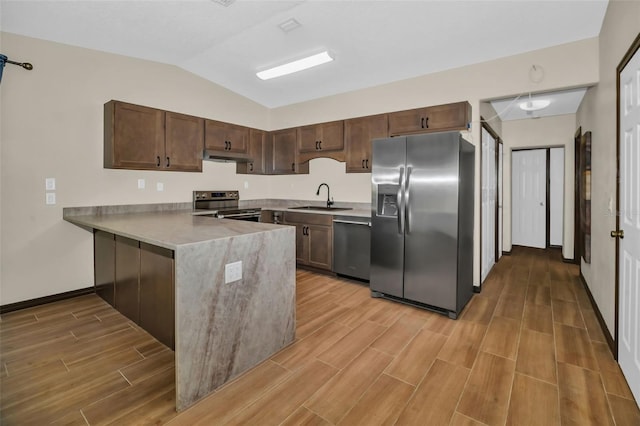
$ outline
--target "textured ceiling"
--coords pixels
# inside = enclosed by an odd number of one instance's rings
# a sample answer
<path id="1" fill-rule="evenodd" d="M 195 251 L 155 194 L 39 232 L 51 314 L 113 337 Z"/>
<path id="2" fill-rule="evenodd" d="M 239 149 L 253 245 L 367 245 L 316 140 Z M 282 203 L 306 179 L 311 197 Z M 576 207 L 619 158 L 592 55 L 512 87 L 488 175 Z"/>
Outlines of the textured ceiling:
<path id="1" fill-rule="evenodd" d="M 210 0 L 156 1 L 66 1 L 0 0 L 0 28 L 7 32 L 176 65 L 268 107 L 277 107 L 435 72 L 597 36 L 600 31 L 607 4 L 607 0 L 529 1 L 520 0 L 362 1 L 249 1 L 237 0 L 227 7 Z M 271 66 L 327 49 L 334 55 L 335 61 L 310 70 L 268 81 L 258 79 L 255 73 Z M 286 33 L 277 26 L 293 17 L 302 26 Z"/>

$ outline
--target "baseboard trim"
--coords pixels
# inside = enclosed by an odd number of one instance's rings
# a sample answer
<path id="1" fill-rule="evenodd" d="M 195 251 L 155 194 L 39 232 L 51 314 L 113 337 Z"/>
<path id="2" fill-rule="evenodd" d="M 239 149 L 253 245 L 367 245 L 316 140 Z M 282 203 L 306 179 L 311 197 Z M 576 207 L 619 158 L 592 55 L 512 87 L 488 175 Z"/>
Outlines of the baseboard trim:
<path id="1" fill-rule="evenodd" d="M 571 258 L 565 258 L 563 255 L 562 257 L 562 261 L 563 263 L 576 264 L 575 259 Z"/>
<path id="2" fill-rule="evenodd" d="M 506 256 L 511 256 L 512 252 L 510 251 L 503 251 L 502 254 Z"/>
<path id="3" fill-rule="evenodd" d="M 482 284 L 478 285 L 480 286 L 475 286 L 474 284 L 473 288 L 473 292 L 476 293 L 481 293 L 482 289 Z"/>
<path id="4" fill-rule="evenodd" d="M 88 294 L 96 293 L 94 286 L 90 287 L 79 289 L 57 294 L 13 303 L 4 305 L 0 305 L 0 314 L 3 314 L 29 308 L 76 297 Z"/>
<path id="5" fill-rule="evenodd" d="M 607 327 L 603 317 L 584 278 L 581 271 L 580 272 L 579 277 L 586 292 L 590 301 L 606 340 L 609 347 L 616 360 L 618 359 L 617 346 Z"/>

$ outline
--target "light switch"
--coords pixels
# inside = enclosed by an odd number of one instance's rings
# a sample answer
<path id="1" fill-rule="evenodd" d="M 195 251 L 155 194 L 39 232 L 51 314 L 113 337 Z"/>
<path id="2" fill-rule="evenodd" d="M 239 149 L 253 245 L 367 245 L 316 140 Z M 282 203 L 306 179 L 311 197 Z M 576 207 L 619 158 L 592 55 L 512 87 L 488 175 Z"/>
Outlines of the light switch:
<path id="1" fill-rule="evenodd" d="M 244 189 L 248 189 L 249 187 L 249 183 L 250 182 L 246 181 L 244 183 Z"/>
<path id="2" fill-rule="evenodd" d="M 45 181 L 45 189 L 48 191 L 55 190 L 56 188 L 55 182 L 55 178 L 46 178 Z"/>
<path id="3" fill-rule="evenodd" d="M 145 184 L 145 179 L 138 179 L 137 182 L 137 188 L 140 189 L 145 189 L 146 183 Z"/>
<path id="4" fill-rule="evenodd" d="M 158 182 L 156 186 L 157 191 L 159 192 L 164 191 L 164 184 L 162 182 Z"/>
<path id="5" fill-rule="evenodd" d="M 56 203 L 56 194 L 53 192 L 49 192 L 51 193 L 46 193 L 46 205 L 55 205 Z"/>
<path id="6" fill-rule="evenodd" d="M 239 261 L 231 263 L 225 265 L 225 283 L 229 283 L 237 281 L 242 279 L 242 261 Z"/>

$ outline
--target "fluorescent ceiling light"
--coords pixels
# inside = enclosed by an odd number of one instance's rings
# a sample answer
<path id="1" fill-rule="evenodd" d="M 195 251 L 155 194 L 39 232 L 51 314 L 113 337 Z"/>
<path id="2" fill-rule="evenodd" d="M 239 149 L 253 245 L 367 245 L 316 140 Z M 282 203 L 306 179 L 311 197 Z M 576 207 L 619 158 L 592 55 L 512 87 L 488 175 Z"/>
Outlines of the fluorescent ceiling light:
<path id="1" fill-rule="evenodd" d="M 263 80 L 266 80 L 297 72 L 303 70 L 329 62 L 333 60 L 333 59 L 327 51 L 298 60 L 275 67 L 256 73 L 257 77 Z"/>
<path id="2" fill-rule="evenodd" d="M 523 102 L 520 103 L 519 106 L 522 110 L 527 111 L 535 111 L 543 109 L 549 106 L 550 104 L 550 100 L 542 99 L 537 99 L 535 100 L 530 100 Z"/>

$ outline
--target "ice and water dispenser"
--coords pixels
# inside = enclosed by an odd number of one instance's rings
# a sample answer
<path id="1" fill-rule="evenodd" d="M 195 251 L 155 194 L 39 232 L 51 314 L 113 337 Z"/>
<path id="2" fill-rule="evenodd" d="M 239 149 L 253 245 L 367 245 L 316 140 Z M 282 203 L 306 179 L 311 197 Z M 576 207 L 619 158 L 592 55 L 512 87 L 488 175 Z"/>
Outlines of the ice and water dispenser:
<path id="1" fill-rule="evenodd" d="M 378 185 L 377 197 L 377 216 L 396 217 L 398 216 L 398 203 L 399 205 L 398 195 L 399 185 L 385 184 Z"/>

